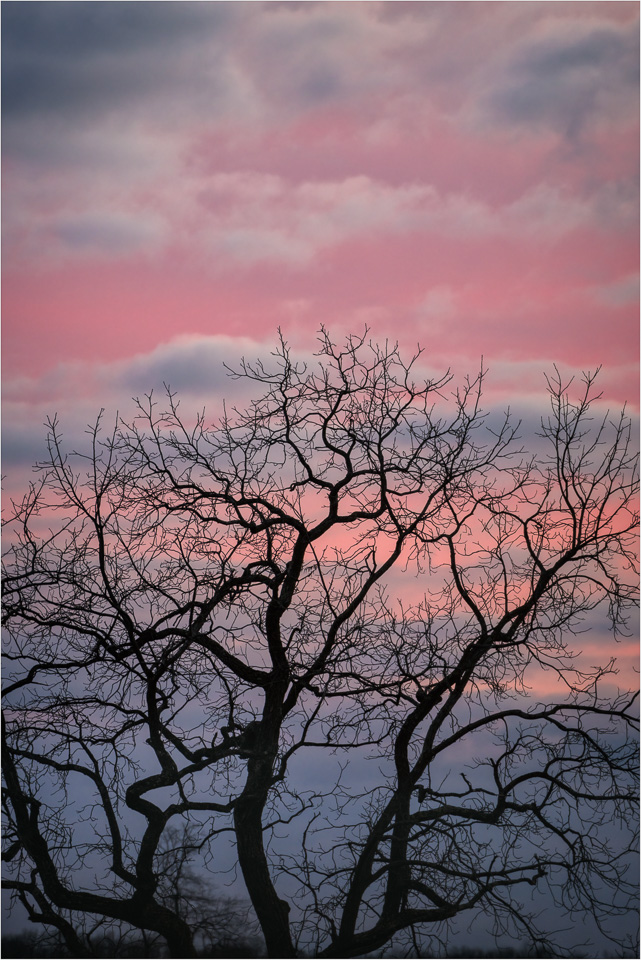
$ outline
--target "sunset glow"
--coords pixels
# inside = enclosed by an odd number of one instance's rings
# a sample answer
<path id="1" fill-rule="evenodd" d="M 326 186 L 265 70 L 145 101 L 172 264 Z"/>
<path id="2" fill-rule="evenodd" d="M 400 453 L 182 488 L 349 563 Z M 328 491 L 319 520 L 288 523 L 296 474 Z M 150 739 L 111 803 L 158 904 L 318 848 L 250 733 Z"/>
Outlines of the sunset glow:
<path id="1" fill-rule="evenodd" d="M 170 365 L 184 363 L 184 335 L 215 356 L 220 335 L 240 340 L 238 353 L 272 344 L 278 325 L 297 347 L 310 348 L 321 322 L 337 336 L 370 327 L 375 338 L 394 337 L 410 348 L 420 341 L 435 368 L 477 369 L 481 354 L 494 374 L 492 386 L 506 395 L 542 390 L 541 372 L 555 362 L 574 370 L 602 364 L 609 399 L 635 400 L 637 323 L 637 3 L 286 3 L 4 4 L 4 372 L 8 467 L 21 455 L 11 443 L 11 427 L 19 426 L 22 449 L 32 453 L 44 410 L 65 410 L 76 402 L 65 390 L 70 365 L 81 365 L 86 412 L 122 398 L 118 381 L 135 363 L 143 386 L 161 344 Z"/>

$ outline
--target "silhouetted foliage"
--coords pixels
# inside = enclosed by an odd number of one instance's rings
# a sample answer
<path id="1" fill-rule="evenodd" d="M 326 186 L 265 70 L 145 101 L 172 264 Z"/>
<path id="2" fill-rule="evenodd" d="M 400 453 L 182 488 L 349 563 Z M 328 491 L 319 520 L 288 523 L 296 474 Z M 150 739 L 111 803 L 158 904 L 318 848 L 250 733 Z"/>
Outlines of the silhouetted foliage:
<path id="1" fill-rule="evenodd" d="M 18 934 L 2 937 L 1 946 L 1 954 L 3 958 L 24 958 L 24 960 L 42 955 L 38 950 L 36 939 L 28 934 Z"/>
<path id="2" fill-rule="evenodd" d="M 634 904 L 634 872 L 627 878 L 637 797 L 634 697 L 615 688 L 614 645 L 636 600 L 636 465 L 627 417 L 595 419 L 594 377 L 585 375 L 575 400 L 557 374 L 548 381 L 551 405 L 530 454 L 523 451 L 510 417 L 490 418 L 480 408 L 484 374 L 450 393 L 450 377 L 416 381 L 419 354 L 406 363 L 395 347 L 352 338 L 340 349 L 322 332 L 317 365 L 295 364 L 283 342 L 271 364 L 243 362 L 237 375 L 262 393 L 246 410 L 224 410 L 216 423 L 183 417 L 171 392 L 164 410 L 151 396 L 139 402 L 137 418 L 105 434 L 97 421 L 85 452 L 65 453 L 57 420 L 50 422 L 48 459 L 9 521 L 4 580 L 6 645 L 4 742 L 6 889 L 78 956 L 100 924 L 160 937 L 175 958 L 215 948 L 198 895 L 199 878 L 238 865 L 270 957 L 353 957 L 392 947 L 414 956 L 428 944 L 444 947 L 452 920 L 479 917 L 494 934 L 547 951 L 550 931 L 538 927 L 536 892 L 562 912 L 593 917 L 605 936 L 618 937 L 616 920 Z M 603 654 L 579 657 L 582 631 L 592 623 L 602 631 Z"/>
<path id="3" fill-rule="evenodd" d="M 20 960 L 30 960 L 30 958 L 69 958 L 74 956 L 65 945 L 50 937 L 44 938 L 24 933 L 16 935 L 2 937 L 1 952 L 3 959 L 16 958 Z M 167 958 L 167 947 L 158 940 L 152 944 L 132 936 L 119 940 L 105 937 L 101 942 L 85 950 L 83 956 L 87 958 L 122 958 L 122 960 L 135 960 L 135 958 Z M 243 940 L 240 935 L 235 943 L 197 951 L 197 956 L 207 960 L 211 958 L 258 958 L 264 955 L 256 939 Z"/>

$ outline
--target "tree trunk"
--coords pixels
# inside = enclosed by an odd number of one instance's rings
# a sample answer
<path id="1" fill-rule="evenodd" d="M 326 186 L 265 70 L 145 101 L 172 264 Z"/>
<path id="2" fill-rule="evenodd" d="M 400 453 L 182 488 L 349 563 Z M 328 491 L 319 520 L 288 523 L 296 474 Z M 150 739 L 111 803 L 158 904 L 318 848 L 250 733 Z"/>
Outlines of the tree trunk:
<path id="1" fill-rule="evenodd" d="M 167 935 L 166 938 L 170 956 L 174 960 L 180 960 L 185 957 L 185 960 L 189 960 L 198 956 L 191 935 L 186 936 L 181 933 L 177 933 L 174 935 Z"/>
<path id="2" fill-rule="evenodd" d="M 245 789 L 235 808 L 234 817 L 238 856 L 245 883 L 265 939 L 268 958 L 294 958 L 296 954 L 292 941 L 289 925 L 289 905 L 278 897 L 272 881 L 264 848 L 262 815 L 271 773 L 271 767 L 266 758 L 248 765 L 248 777 Z"/>

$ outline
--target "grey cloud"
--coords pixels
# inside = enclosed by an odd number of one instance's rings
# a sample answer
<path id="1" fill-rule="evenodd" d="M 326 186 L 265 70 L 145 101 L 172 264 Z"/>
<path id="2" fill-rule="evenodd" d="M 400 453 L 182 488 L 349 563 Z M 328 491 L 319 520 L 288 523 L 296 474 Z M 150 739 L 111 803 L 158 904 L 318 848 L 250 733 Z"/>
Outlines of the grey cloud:
<path id="1" fill-rule="evenodd" d="M 571 137 L 578 134 L 588 120 L 607 114 L 613 109 L 629 108 L 636 100 L 639 64 L 637 30 L 600 26 L 578 33 L 575 26 L 573 31 L 524 45 L 509 65 L 490 96 L 490 108 L 501 118 L 510 122 L 550 125 Z"/>
<path id="2" fill-rule="evenodd" d="M 76 251 L 84 251 L 89 253 L 102 252 L 108 254 L 119 254 L 147 248 L 162 230 L 162 225 L 147 218 L 106 215 L 87 215 L 82 217 L 70 218 L 59 222 L 54 229 L 55 234 L 65 246 Z"/>
<path id="3" fill-rule="evenodd" d="M 157 346 L 149 352 L 109 363 L 70 361 L 59 364 L 37 379 L 28 377 L 4 378 L 3 391 L 7 423 L 19 425 L 36 421 L 41 424 L 56 411 L 66 420 L 71 416 L 86 426 L 103 407 L 114 416 L 116 410 L 131 410 L 130 398 L 145 395 L 151 391 L 163 393 L 165 383 L 173 390 L 207 405 L 216 404 L 224 397 L 229 399 L 260 394 L 262 386 L 229 377 L 227 368 L 238 371 L 242 357 L 252 364 L 260 357 L 268 367 L 275 341 L 261 342 L 245 337 L 195 335 L 180 337 Z"/>
<path id="4" fill-rule="evenodd" d="M 341 93 L 343 85 L 337 72 L 326 65 L 320 65 L 306 72 L 302 79 L 299 89 L 303 97 L 309 101 L 323 101 L 335 97 Z"/>
<path id="5" fill-rule="evenodd" d="M 11 55 L 33 53 L 40 55 L 56 50 L 61 56 L 78 54 L 88 58 L 104 52 L 130 50 L 137 52 L 150 47 L 157 48 L 159 42 L 169 48 L 184 35 L 190 36 L 203 25 L 221 25 L 229 21 L 233 12 L 228 4 L 189 2 L 102 2 L 14 2 L 8 1 L 3 7 L 3 52 Z"/>
<path id="6" fill-rule="evenodd" d="M 345 44 L 349 43 L 354 25 L 346 24 L 333 6 L 320 4 L 307 10 L 296 9 L 285 3 L 276 16 L 266 16 L 260 23 L 255 19 L 251 57 L 246 66 L 256 85 L 265 94 L 268 101 L 287 109 L 305 108 L 348 96 L 371 79 L 372 66 L 367 60 L 367 46 L 360 45 L 361 55 L 357 71 L 352 57 L 345 56 Z M 360 27 L 367 22 L 368 13 L 366 9 Z"/>
<path id="7" fill-rule="evenodd" d="M 45 436 L 46 432 L 44 427 L 40 425 L 27 427 L 5 422 L 3 426 L 1 443 L 3 472 L 5 474 L 15 468 L 32 466 L 46 454 Z"/>
<path id="8" fill-rule="evenodd" d="M 87 448 L 87 428 L 95 423 L 101 408 L 108 407 L 103 422 L 105 429 L 110 430 L 115 422 L 115 405 L 112 409 L 103 397 L 81 397 L 82 390 L 76 396 L 73 385 L 67 397 L 53 395 L 49 400 L 39 396 L 30 403 L 27 394 L 30 388 L 38 393 L 44 382 L 30 382 L 22 380 L 25 398 L 11 398 L 11 388 L 4 388 L 7 398 L 3 400 L 2 454 L 2 470 L 4 485 L 9 494 L 21 495 L 26 491 L 30 470 L 35 464 L 45 462 L 48 456 L 47 438 L 48 432 L 47 421 L 57 417 L 59 433 L 67 450 Z M 37 471 L 32 469 L 33 478 L 37 479 Z M 63 373 L 69 373 L 69 367 Z"/>
<path id="9" fill-rule="evenodd" d="M 166 384 L 180 395 L 202 398 L 206 403 L 209 396 L 214 401 L 224 396 L 229 399 L 241 398 L 247 391 L 247 384 L 233 379 L 228 374 L 224 364 L 233 369 L 238 369 L 240 357 L 245 356 L 250 363 L 258 356 L 265 356 L 266 351 L 264 346 L 250 339 L 218 337 L 197 337 L 177 340 L 160 346 L 148 354 L 136 357 L 104 372 L 120 390 L 125 389 L 137 395 L 159 390 Z"/>
<path id="10" fill-rule="evenodd" d="M 316 22 L 309 16 L 316 4 L 283 4 L 282 13 L 278 5 L 206 2 L 91 2 L 8 2 L 3 5 L 2 70 L 5 123 L 16 117 L 63 115 L 85 116 L 97 111 L 117 109 L 122 103 L 130 109 L 137 96 L 180 98 L 186 89 L 193 95 L 201 94 L 203 102 L 218 92 L 217 83 L 224 87 L 226 68 L 232 62 L 232 74 L 246 58 L 246 72 L 254 75 L 257 84 L 270 90 L 282 82 L 317 100 L 341 89 L 338 66 L 323 52 L 340 42 L 345 27 L 329 15 Z M 238 45 L 235 27 L 245 23 L 245 43 Z"/>
<path id="11" fill-rule="evenodd" d="M 373 63 L 354 62 L 353 50 L 345 63 L 344 43 L 354 39 L 363 56 L 368 45 L 359 41 L 363 24 L 356 26 L 331 4 L 262 4 L 203 2 L 80 2 L 8 2 L 3 5 L 2 64 L 5 153 L 45 164 L 56 159 L 61 150 L 59 141 L 80 139 L 90 129 L 133 122 L 137 117 L 172 129 L 195 118 L 207 122 L 226 116 L 253 118 L 273 108 L 295 109 L 342 97 L 378 72 Z M 367 22 L 371 13 L 364 9 L 362 21 Z"/>
<path id="12" fill-rule="evenodd" d="M 221 414 L 223 399 L 242 408 L 251 398 L 261 395 L 262 385 L 229 377 L 224 364 L 236 370 L 243 355 L 250 363 L 260 356 L 265 360 L 272 347 L 249 339 L 220 336 L 178 338 L 147 353 L 109 364 L 69 362 L 58 365 L 39 379 L 19 378 L 3 381 L 2 468 L 10 490 L 25 488 L 25 470 L 47 457 L 45 422 L 56 414 L 66 449 L 87 449 L 87 426 L 94 425 L 102 408 L 104 430 L 110 432 L 119 413 L 127 421 L 136 414 L 133 399 L 153 392 L 162 407 L 166 384 L 177 394 L 187 419 L 198 410 L 205 408 L 209 421 L 214 421 Z"/>
<path id="13" fill-rule="evenodd" d="M 158 110 L 168 110 L 168 102 L 182 101 L 184 110 L 191 102 L 201 108 L 206 102 L 212 110 L 225 95 L 226 72 L 215 68 L 218 60 L 225 57 L 225 34 L 238 16 L 238 4 L 176 2 L 126 3 L 113 2 L 45 3 L 7 2 L 2 7 L 2 69 L 5 148 L 9 153 L 20 144 L 19 126 L 38 121 L 41 138 L 51 134 L 64 135 L 61 127 L 91 124 L 133 111 L 139 103 L 145 104 L 145 115 L 155 103 Z"/>
<path id="14" fill-rule="evenodd" d="M 3 98 L 6 153 L 37 158 L 34 138 L 55 157 L 54 140 L 62 140 L 69 131 L 76 139 L 83 128 L 135 118 L 137 114 L 173 126 L 195 116 L 204 120 L 259 111 L 298 109 L 356 95 L 372 96 L 399 83 L 415 82 L 429 97 L 446 89 L 451 108 L 461 83 L 480 91 L 487 62 L 485 104 L 491 115 L 509 123 L 545 123 L 571 131 L 581 127 L 593 113 L 625 108 L 636 95 L 638 56 L 637 32 L 628 25 L 615 26 L 581 16 L 560 21 L 549 35 L 532 40 L 535 24 L 547 22 L 538 12 L 533 22 L 524 4 L 487 5 L 481 14 L 474 14 L 475 3 L 361 4 L 358 18 L 338 4 L 183 2 L 10 2 L 3 3 Z M 507 40 L 496 32 L 496 8 L 506 8 L 525 38 L 507 64 L 503 58 Z"/>

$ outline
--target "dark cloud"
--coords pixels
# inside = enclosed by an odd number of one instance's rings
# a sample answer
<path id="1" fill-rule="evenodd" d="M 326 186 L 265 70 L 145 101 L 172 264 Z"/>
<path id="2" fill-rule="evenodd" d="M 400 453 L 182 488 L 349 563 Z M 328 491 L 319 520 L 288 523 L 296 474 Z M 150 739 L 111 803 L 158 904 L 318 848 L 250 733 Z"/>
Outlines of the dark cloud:
<path id="1" fill-rule="evenodd" d="M 152 390 L 162 392 L 165 384 L 178 394 L 192 397 L 211 398 L 214 403 L 222 397 L 237 398 L 247 394 L 247 381 L 238 381 L 230 377 L 226 366 L 236 370 L 239 366 L 239 360 L 243 355 L 250 362 L 265 354 L 265 347 L 255 342 L 241 338 L 213 337 L 194 337 L 177 340 L 160 346 L 148 354 L 134 358 L 120 365 L 114 365 L 112 373 L 107 369 L 106 374 L 116 387 L 128 391 L 133 395 L 142 395 Z"/>
<path id="2" fill-rule="evenodd" d="M 26 468 L 32 466 L 46 455 L 46 431 L 44 426 L 31 424 L 28 428 L 5 422 L 3 425 L 1 447 L 3 475 L 17 467 Z"/>
<path id="3" fill-rule="evenodd" d="M 578 134 L 588 122 L 629 107 L 638 90 L 639 62 L 638 34 L 636 29 L 596 26 L 582 32 L 564 32 L 523 46 L 495 87 L 490 99 L 492 108 L 504 120 L 520 124 L 550 125 L 571 137 Z"/>
<path id="4" fill-rule="evenodd" d="M 228 4 L 188 2 L 88 2 L 14 2 L 8 1 L 3 6 L 3 55 L 17 56 L 24 55 L 38 56 L 53 51 L 59 56 L 80 56 L 87 59 L 106 52 L 138 52 L 163 46 L 169 49 L 186 36 L 190 39 L 196 29 L 204 26 L 213 27 L 229 21 Z"/>
<path id="5" fill-rule="evenodd" d="M 614 25 L 585 17 L 585 4 L 578 4 L 578 18 L 548 22 L 547 34 L 521 43 L 504 68 L 505 38 L 499 34 L 505 6 L 508 19 L 524 19 L 521 36 L 533 36 L 526 4 L 486 5 L 444 3 L 358 4 L 358 16 L 341 4 L 182 2 L 6 2 L 2 5 L 2 63 L 5 152 L 26 150 L 24 124 L 38 124 L 40 139 L 64 138 L 64 127 L 97 126 L 103 120 L 136 117 L 180 121 L 181 114 L 206 120 L 225 114 L 237 117 L 239 98 L 248 97 L 259 111 L 265 106 L 296 110 L 328 102 L 374 97 L 412 76 L 428 96 L 454 90 L 474 77 L 474 97 L 483 96 L 480 75 L 488 67 L 492 86 L 486 97 L 492 114 L 511 124 L 547 124 L 573 133 L 593 116 L 624 108 L 637 93 L 638 41 L 636 29 L 628 24 Z M 408 53 L 390 74 L 390 49 Z"/>
<path id="6" fill-rule="evenodd" d="M 136 101 L 143 100 L 148 108 L 150 100 L 188 93 L 199 103 L 198 89 L 215 99 L 218 93 L 215 70 L 209 69 L 222 54 L 224 31 L 234 20 L 236 4 L 176 2 L 126 3 L 103 2 L 87 3 L 37 3 L 9 2 L 2 5 L 2 95 L 5 130 L 10 134 L 18 121 L 53 121 L 74 118 L 78 122 L 94 121 L 106 113 L 135 109 Z M 203 90 L 203 77 L 207 75 L 207 91 Z M 6 145 L 11 151 L 11 137 Z"/>

